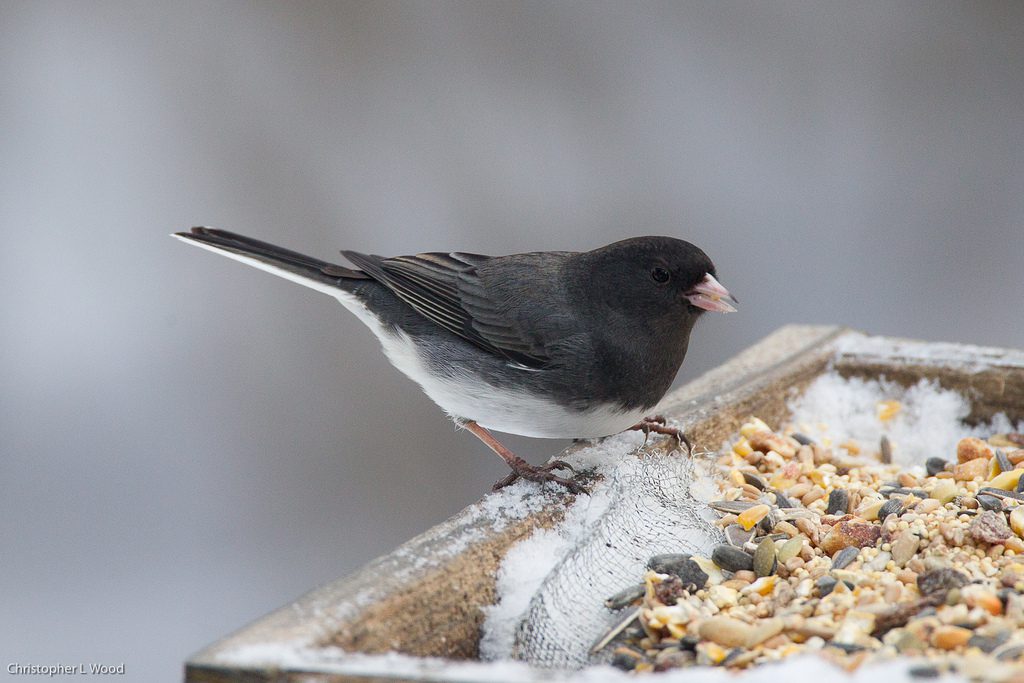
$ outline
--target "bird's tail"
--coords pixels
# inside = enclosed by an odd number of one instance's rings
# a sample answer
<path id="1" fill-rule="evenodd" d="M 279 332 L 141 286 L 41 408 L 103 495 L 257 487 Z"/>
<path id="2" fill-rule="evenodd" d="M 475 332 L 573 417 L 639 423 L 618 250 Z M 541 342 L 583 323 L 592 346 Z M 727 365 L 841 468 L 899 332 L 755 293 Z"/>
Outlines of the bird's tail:
<path id="1" fill-rule="evenodd" d="M 346 281 L 370 279 L 368 275 L 362 271 L 323 261 L 264 242 L 227 231 L 204 227 L 196 227 L 187 232 L 174 233 L 173 236 L 186 242 L 220 254 L 336 297 L 339 289 L 347 290 Z"/>

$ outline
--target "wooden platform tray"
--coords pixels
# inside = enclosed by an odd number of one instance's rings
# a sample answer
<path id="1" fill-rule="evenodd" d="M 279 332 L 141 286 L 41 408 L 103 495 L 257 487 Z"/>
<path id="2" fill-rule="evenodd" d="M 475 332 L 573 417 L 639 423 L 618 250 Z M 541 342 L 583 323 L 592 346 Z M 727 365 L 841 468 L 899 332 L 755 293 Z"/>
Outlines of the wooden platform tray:
<path id="1" fill-rule="evenodd" d="M 186 680 L 198 682 L 428 680 L 446 680 L 452 673 L 439 670 L 436 661 L 410 667 L 409 660 L 396 661 L 394 668 L 370 662 L 362 654 L 392 652 L 467 661 L 477 658 L 483 607 L 495 602 L 495 573 L 507 549 L 539 527 L 548 527 L 560 518 L 570 497 L 549 492 L 536 513 L 522 519 L 497 516 L 481 504 L 473 505 L 355 573 L 316 590 L 203 650 L 186 663 Z M 782 424 L 788 417 L 786 401 L 829 367 L 846 376 L 884 377 L 908 386 L 926 377 L 967 396 L 972 402 L 971 422 L 986 420 L 1003 411 L 1014 421 L 1024 419 L 1024 353 L 1018 351 L 872 337 L 844 328 L 825 326 L 786 326 L 724 364 L 670 394 L 660 410 L 683 426 L 696 443 L 715 446 L 737 431 L 745 417 L 755 413 L 771 424 Z"/>

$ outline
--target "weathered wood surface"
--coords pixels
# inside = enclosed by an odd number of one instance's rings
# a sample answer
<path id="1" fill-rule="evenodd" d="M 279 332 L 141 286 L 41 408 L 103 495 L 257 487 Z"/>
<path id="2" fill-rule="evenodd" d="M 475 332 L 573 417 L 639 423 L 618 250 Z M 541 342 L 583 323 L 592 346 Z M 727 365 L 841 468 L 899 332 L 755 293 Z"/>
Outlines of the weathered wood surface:
<path id="1" fill-rule="evenodd" d="M 540 511 L 524 519 L 499 519 L 500 530 L 495 531 L 495 516 L 473 505 L 353 574 L 316 590 L 198 653 L 185 666 L 188 681 L 382 680 L 351 665 L 339 651 L 365 653 L 396 651 L 412 655 L 465 659 L 476 658 L 483 614 L 481 608 L 494 602 L 495 573 L 508 547 L 537 528 L 550 526 L 560 519 L 569 496 L 549 493 Z M 885 377 L 909 385 L 924 377 L 938 380 L 944 386 L 965 392 L 975 402 L 974 418 L 987 419 L 993 412 L 1006 411 L 1015 419 L 1024 418 L 1024 356 L 1021 352 L 874 338 L 843 328 L 828 326 L 786 326 L 719 367 L 674 391 L 662 404 L 661 412 L 680 422 L 695 443 L 712 449 L 737 430 L 745 417 L 754 413 L 771 423 L 780 423 L 788 417 L 786 402 L 829 366 L 846 375 Z M 261 666 L 246 647 L 271 648 L 276 644 L 286 647 L 298 644 L 332 653 L 314 668 Z M 429 672 L 400 680 L 433 680 Z"/>

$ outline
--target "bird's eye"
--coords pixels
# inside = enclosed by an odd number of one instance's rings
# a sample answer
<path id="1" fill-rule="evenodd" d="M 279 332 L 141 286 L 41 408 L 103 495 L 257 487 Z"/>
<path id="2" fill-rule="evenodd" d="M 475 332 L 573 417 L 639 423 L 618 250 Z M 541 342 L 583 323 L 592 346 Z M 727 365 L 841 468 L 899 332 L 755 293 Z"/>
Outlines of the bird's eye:
<path id="1" fill-rule="evenodd" d="M 660 284 L 663 284 L 669 281 L 670 277 L 670 273 L 667 269 L 660 267 L 654 267 L 651 272 L 651 276 L 654 281 Z"/>

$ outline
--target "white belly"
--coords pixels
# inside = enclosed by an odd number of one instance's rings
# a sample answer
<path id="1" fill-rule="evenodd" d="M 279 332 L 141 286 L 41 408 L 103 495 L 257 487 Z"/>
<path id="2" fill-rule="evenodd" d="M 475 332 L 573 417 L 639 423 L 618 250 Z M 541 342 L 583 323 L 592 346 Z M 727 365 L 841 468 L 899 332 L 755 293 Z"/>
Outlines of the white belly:
<path id="1" fill-rule="evenodd" d="M 485 428 L 508 433 L 539 438 L 596 438 L 620 432 L 637 423 L 645 416 L 642 410 L 629 411 L 603 406 L 583 412 L 571 411 L 552 401 L 539 396 L 513 392 L 507 389 L 494 386 L 467 374 L 453 377 L 441 377 L 429 372 L 414 342 L 404 333 L 385 330 L 377 318 L 356 297 L 343 293 L 334 295 L 367 325 L 380 340 L 385 353 L 392 364 L 419 385 L 427 395 L 454 419 L 473 420 Z"/>

